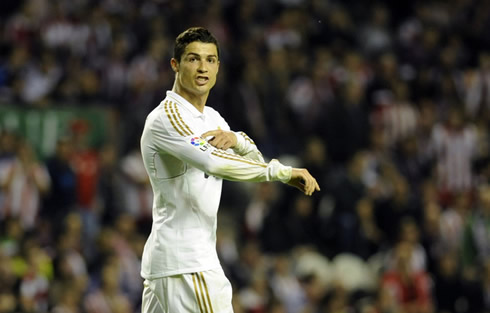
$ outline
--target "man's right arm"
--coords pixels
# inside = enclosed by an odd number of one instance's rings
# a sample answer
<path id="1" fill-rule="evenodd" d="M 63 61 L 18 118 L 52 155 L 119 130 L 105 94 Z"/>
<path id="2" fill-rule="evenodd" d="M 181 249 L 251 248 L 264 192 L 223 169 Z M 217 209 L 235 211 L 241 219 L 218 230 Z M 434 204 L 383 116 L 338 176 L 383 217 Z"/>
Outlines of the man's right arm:
<path id="1" fill-rule="evenodd" d="M 223 178 L 228 180 L 241 181 L 261 182 L 266 181 L 280 181 L 291 185 L 299 189 L 308 195 L 319 189 L 315 179 L 304 169 L 294 169 L 289 166 L 285 166 L 275 159 L 267 163 L 260 161 L 255 161 L 236 154 L 230 153 L 212 146 L 208 143 L 198 134 L 193 132 L 186 124 L 184 128 L 171 123 L 165 123 L 165 116 L 160 116 L 159 120 L 155 120 L 150 127 L 151 142 L 143 142 L 143 144 L 152 145 L 159 151 L 164 151 L 185 162 L 211 175 Z M 181 120 L 180 123 L 186 123 Z"/>
<path id="2" fill-rule="evenodd" d="M 238 132 L 219 130 L 213 130 L 202 134 L 203 138 L 211 137 L 208 141 L 211 145 L 217 148 L 227 149 L 231 148 L 239 155 L 247 159 L 257 160 L 264 162 L 262 155 L 251 138 L 243 132 Z M 299 189 L 307 195 L 311 195 L 315 190 L 319 191 L 320 189 L 317 182 L 309 172 L 306 169 L 294 168 L 293 167 L 290 180 L 286 183 Z"/>

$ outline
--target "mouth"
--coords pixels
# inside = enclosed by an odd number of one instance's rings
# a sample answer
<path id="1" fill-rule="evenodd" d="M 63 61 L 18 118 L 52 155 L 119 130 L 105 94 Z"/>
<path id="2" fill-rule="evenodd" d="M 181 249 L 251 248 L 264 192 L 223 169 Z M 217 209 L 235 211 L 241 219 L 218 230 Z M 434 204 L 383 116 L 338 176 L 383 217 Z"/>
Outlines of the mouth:
<path id="1" fill-rule="evenodd" d="M 206 76 L 197 76 L 196 79 L 196 81 L 198 85 L 202 85 L 206 84 L 209 80 L 210 79 Z"/>

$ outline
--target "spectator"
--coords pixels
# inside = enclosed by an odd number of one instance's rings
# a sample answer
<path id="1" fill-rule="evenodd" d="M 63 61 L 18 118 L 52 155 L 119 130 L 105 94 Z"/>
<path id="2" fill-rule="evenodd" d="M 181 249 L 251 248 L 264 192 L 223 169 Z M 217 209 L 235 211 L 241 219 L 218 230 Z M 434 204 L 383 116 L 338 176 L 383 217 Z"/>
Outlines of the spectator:
<path id="1" fill-rule="evenodd" d="M 109 143 L 101 147 L 99 156 L 100 162 L 100 177 L 97 184 L 97 192 L 98 204 L 100 211 L 101 223 L 105 225 L 111 224 L 115 221 L 117 216 L 125 211 L 125 205 L 127 201 L 129 190 L 123 188 L 123 182 L 124 180 L 122 170 L 119 165 L 116 145 Z M 120 196 L 125 194 L 125 197 Z M 129 172 L 132 169 L 128 169 Z"/>
<path id="2" fill-rule="evenodd" d="M 428 273 L 424 271 L 413 270 L 412 261 L 413 244 L 402 241 L 396 245 L 393 257 L 393 261 L 395 264 L 394 268 L 383 274 L 381 281 L 381 290 L 387 289 L 389 296 L 393 298 L 398 307 L 408 313 L 428 313 L 433 311 L 432 294 Z"/>
<path id="3" fill-rule="evenodd" d="M 472 162 L 476 156 L 476 133 L 473 125 L 465 121 L 462 111 L 456 107 L 452 107 L 448 113 L 446 123 L 442 124 L 436 124 L 433 129 L 432 137 L 435 154 L 437 175 L 440 193 L 445 205 L 456 192 L 469 191 L 474 185 L 474 174 L 472 170 Z"/>
<path id="4" fill-rule="evenodd" d="M 103 312 L 108 313 L 127 313 L 131 312 L 131 304 L 119 288 L 118 264 L 107 264 L 102 268 L 101 279 L 102 279 L 100 287 L 97 288 L 89 293 L 85 299 L 83 305 L 84 310 L 89 313 Z"/>
<path id="5" fill-rule="evenodd" d="M 275 258 L 274 273 L 271 278 L 270 281 L 272 292 L 276 298 L 280 300 L 280 303 L 283 303 L 287 313 L 301 312 L 301 310 L 305 304 L 305 296 L 298 279 L 292 269 L 292 264 L 288 259 L 287 255 L 280 255 Z"/>
<path id="6" fill-rule="evenodd" d="M 26 140 L 18 145 L 16 153 L 16 157 L 3 166 L 0 172 L 0 184 L 5 193 L 5 199 L 2 210 L 5 212 L 5 216 L 18 217 L 22 225 L 26 230 L 30 230 L 35 226 L 41 206 L 42 196 L 50 190 L 51 182 L 47 170 L 43 163 L 39 162 L 36 157 L 32 147 Z"/>
<path id="7" fill-rule="evenodd" d="M 490 54 L 483 52 L 479 54 L 479 67 L 473 71 L 469 71 L 467 81 L 467 85 L 465 89 L 465 99 L 466 111 L 471 117 L 475 118 L 479 115 L 487 111 L 490 106 L 490 98 L 489 94 L 490 86 Z"/>
<path id="8" fill-rule="evenodd" d="M 41 55 L 41 59 L 39 65 L 35 64 L 31 64 L 26 70 L 22 79 L 24 83 L 21 93 L 22 100 L 32 105 L 45 106 L 48 104 L 46 102 L 49 97 L 54 91 L 61 77 L 62 73 L 60 68 L 56 61 L 55 57 L 51 51 L 47 50 Z"/>
<path id="9" fill-rule="evenodd" d="M 271 211 L 276 209 L 280 194 L 276 185 L 262 183 L 264 184 L 258 184 L 254 190 L 252 199 L 245 210 L 244 220 L 244 224 L 246 235 L 251 239 L 257 239 L 264 230 L 264 220 Z"/>
<path id="10" fill-rule="evenodd" d="M 57 142 L 55 154 L 46 160 L 46 165 L 51 181 L 51 188 L 45 200 L 43 210 L 41 215 L 48 220 L 63 221 L 67 215 L 75 210 L 76 198 L 76 178 L 74 170 L 71 163 L 72 157 L 73 147 L 69 137 L 62 137 Z M 61 225 L 61 223 L 55 223 L 54 228 Z"/>
<path id="11" fill-rule="evenodd" d="M 257 271 L 252 274 L 250 284 L 240 290 L 238 296 L 240 304 L 244 309 L 248 313 L 263 313 L 267 312 L 268 303 L 271 301 L 270 296 L 268 280 L 264 273 L 260 271 Z"/>
<path id="12" fill-rule="evenodd" d="M 125 211 L 136 219 L 141 222 L 148 221 L 151 217 L 151 211 L 153 200 L 153 195 L 149 179 L 145 170 L 141 154 L 135 144 L 133 147 L 120 161 L 120 169 L 123 175 L 122 179 L 123 201 Z"/>
<path id="13" fill-rule="evenodd" d="M 22 311 L 31 312 L 48 312 L 48 303 L 49 280 L 52 275 L 52 262 L 50 258 L 37 244 L 34 239 L 30 239 L 24 243 L 23 252 L 23 260 L 26 266 L 25 270 L 20 280 L 20 284 L 19 288 L 20 292 L 20 306 Z"/>
<path id="14" fill-rule="evenodd" d="M 100 218 L 97 203 L 97 188 L 100 175 L 100 163 L 98 151 L 90 144 L 89 140 L 88 131 L 90 126 L 88 121 L 84 120 L 76 120 L 70 125 L 72 133 L 74 149 L 71 162 L 76 176 L 76 208 L 82 218 L 83 226 L 83 235 L 85 239 L 84 244 L 84 253 L 88 259 L 92 258 L 95 252 L 93 250 L 93 243 L 99 230 L 100 224 Z"/>
<path id="15" fill-rule="evenodd" d="M 65 286 L 61 291 L 59 298 L 55 301 L 56 305 L 51 309 L 50 313 L 81 313 L 79 301 L 80 297 L 77 290 L 72 289 L 68 286 Z"/>
<path id="16" fill-rule="evenodd" d="M 464 290 L 462 284 L 459 260 L 456 254 L 450 253 L 441 256 L 434 276 L 434 301 L 437 312 L 443 311 L 450 312 L 458 312 L 458 302 L 464 301 Z"/>
<path id="17" fill-rule="evenodd" d="M 468 218 L 464 229 L 463 254 L 463 262 L 465 269 L 471 271 L 472 278 L 484 266 L 486 261 L 490 258 L 490 226 L 490 187 L 486 185 L 479 187 L 478 194 L 478 199 L 475 210 L 474 208 L 471 215 Z"/>

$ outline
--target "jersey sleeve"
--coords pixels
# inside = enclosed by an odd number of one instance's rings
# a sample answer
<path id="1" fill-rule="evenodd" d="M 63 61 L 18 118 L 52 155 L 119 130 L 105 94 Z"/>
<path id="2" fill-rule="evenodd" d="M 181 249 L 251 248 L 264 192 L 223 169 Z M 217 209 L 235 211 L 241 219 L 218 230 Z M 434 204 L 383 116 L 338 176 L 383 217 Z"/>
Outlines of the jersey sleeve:
<path id="1" fill-rule="evenodd" d="M 255 143 L 245 132 L 241 131 L 233 131 L 237 139 L 237 145 L 232 149 L 234 153 L 239 155 L 247 159 L 255 161 L 264 162 L 264 159 L 262 154 L 259 150 Z M 220 121 L 222 125 L 224 130 L 231 131 L 230 127 L 224 118 L 218 112 L 213 109 L 213 112 L 217 117 Z"/>
<path id="2" fill-rule="evenodd" d="M 237 138 L 237 144 L 233 149 L 235 153 L 244 157 L 252 160 L 264 162 L 264 159 L 262 154 L 259 150 L 255 143 L 246 133 L 241 131 L 237 132 L 234 132 Z"/>
<path id="3" fill-rule="evenodd" d="M 277 181 L 286 182 L 290 180 L 292 170 L 290 166 L 285 166 L 275 159 L 266 164 L 263 160 L 254 160 L 232 152 L 215 148 L 204 140 L 200 135 L 193 132 L 190 123 L 186 122 L 178 112 L 177 107 L 173 107 L 174 111 L 169 107 L 166 111 L 151 123 L 146 131 L 151 133 L 144 135 L 146 138 L 141 144 L 149 145 L 148 148 L 167 153 L 211 175 L 229 180 L 258 182 L 267 181 Z"/>

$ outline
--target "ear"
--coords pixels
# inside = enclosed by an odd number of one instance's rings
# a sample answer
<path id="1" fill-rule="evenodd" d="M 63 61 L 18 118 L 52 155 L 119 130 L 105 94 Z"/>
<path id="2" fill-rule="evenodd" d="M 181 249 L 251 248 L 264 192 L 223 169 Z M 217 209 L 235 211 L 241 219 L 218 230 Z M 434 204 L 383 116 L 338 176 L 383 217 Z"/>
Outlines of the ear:
<path id="1" fill-rule="evenodd" d="M 174 72 L 177 73 L 179 70 L 179 62 L 174 58 L 173 57 L 170 61 L 171 66 Z"/>

